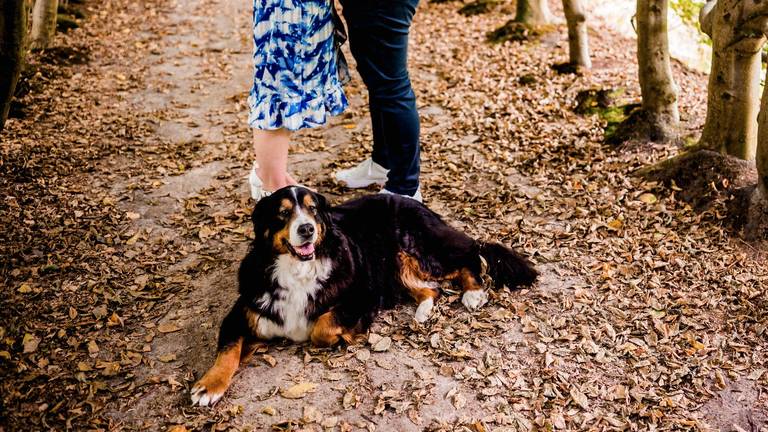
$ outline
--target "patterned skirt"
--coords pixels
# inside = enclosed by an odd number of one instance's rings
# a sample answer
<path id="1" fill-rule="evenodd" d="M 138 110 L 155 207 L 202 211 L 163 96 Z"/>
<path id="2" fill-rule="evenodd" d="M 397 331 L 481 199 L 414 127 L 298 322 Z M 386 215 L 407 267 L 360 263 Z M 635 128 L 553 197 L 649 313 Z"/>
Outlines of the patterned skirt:
<path id="1" fill-rule="evenodd" d="M 340 114 L 348 105 L 338 76 L 334 43 L 331 4 L 330 0 L 254 0 L 253 27 L 254 49 L 254 83 L 248 99 L 250 108 L 249 125 L 254 128 L 271 130 L 282 128 L 293 130 L 316 127 L 325 124 L 328 116 Z"/>

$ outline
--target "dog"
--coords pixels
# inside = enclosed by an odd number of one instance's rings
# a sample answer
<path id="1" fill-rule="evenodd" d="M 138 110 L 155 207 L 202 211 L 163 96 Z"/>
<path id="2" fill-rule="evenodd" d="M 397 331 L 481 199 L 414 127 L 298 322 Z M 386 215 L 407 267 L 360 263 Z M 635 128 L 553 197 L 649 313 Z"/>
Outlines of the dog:
<path id="1" fill-rule="evenodd" d="M 452 281 L 462 290 L 462 304 L 472 311 L 488 302 L 482 278 L 487 273 L 497 288 L 505 285 L 511 289 L 532 284 L 538 275 L 531 262 L 502 244 L 477 241 L 445 223 L 440 216 L 413 199 L 387 194 L 370 195 L 331 207 L 322 195 L 301 187 L 288 186 L 257 202 L 252 215 L 255 238 L 239 269 L 239 297 L 221 325 L 218 340 L 217 356 L 213 366 L 191 389 L 192 404 L 203 406 L 213 405 L 222 397 L 241 361 L 247 358 L 255 341 L 282 337 L 298 342 L 308 341 L 317 346 L 330 347 L 342 342 L 351 342 L 357 334 L 367 331 L 377 313 L 412 299 L 418 303 L 414 319 L 422 324 L 429 319 L 441 282 Z"/>

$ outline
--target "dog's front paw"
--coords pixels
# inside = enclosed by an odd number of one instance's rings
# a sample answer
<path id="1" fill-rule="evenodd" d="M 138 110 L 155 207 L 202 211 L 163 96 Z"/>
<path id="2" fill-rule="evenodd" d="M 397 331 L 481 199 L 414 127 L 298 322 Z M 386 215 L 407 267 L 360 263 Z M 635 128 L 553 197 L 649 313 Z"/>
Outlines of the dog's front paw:
<path id="1" fill-rule="evenodd" d="M 432 298 L 428 298 L 419 304 L 417 308 L 413 319 L 419 323 L 423 323 L 427 321 L 431 315 L 434 304 L 434 300 Z"/>
<path id="2" fill-rule="evenodd" d="M 462 302 L 467 309 L 471 310 L 475 310 L 485 305 L 488 301 L 488 297 L 487 293 L 483 290 L 468 290 L 470 291 L 465 291 L 462 297 Z"/>
<path id="3" fill-rule="evenodd" d="M 221 399 L 229 384 L 209 378 L 207 374 L 191 388 L 190 394 L 193 405 L 198 405 L 202 407 L 212 406 Z"/>

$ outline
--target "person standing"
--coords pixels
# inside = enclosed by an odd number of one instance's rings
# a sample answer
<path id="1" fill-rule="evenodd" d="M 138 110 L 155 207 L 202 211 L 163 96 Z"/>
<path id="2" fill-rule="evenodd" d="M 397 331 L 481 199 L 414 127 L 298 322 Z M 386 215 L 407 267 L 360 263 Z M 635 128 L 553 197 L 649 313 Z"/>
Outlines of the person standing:
<path id="1" fill-rule="evenodd" d="M 254 0 L 253 9 L 254 73 L 253 86 L 248 99 L 250 111 L 248 121 L 253 130 L 253 145 L 255 161 L 248 180 L 252 197 L 257 201 L 280 188 L 298 183 L 287 173 L 288 151 L 292 132 L 300 129 L 320 127 L 326 123 L 329 116 L 341 114 L 348 104 L 338 75 L 336 48 L 334 38 L 333 3 L 327 0 Z"/>
<path id="2" fill-rule="evenodd" d="M 371 157 L 352 168 L 335 172 L 336 179 L 351 188 L 362 188 L 374 184 L 382 184 L 382 193 L 394 193 L 422 201 L 419 176 L 420 172 L 420 127 L 415 94 L 412 88 L 407 67 L 407 51 L 410 28 L 419 0 L 341 0 L 343 15 L 347 24 L 351 52 L 357 63 L 357 69 L 369 92 L 369 105 L 373 136 L 373 149 Z"/>

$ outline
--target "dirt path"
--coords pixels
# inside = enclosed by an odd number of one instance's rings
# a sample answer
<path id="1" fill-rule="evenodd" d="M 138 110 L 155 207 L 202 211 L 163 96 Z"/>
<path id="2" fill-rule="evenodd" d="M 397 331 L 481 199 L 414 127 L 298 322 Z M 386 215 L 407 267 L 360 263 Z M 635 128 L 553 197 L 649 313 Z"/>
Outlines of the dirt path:
<path id="1" fill-rule="evenodd" d="M 417 326 L 410 305 L 381 315 L 366 342 L 332 351 L 285 343 L 264 344 L 215 409 L 191 408 L 187 390 L 212 362 L 218 325 L 236 296 L 236 270 L 251 235 L 245 178 L 250 162 L 245 100 L 250 78 L 249 2 L 230 0 L 195 0 L 154 5 L 108 1 L 92 10 L 110 15 L 125 30 L 114 35 L 93 24 L 93 34 L 77 33 L 68 42 L 90 44 L 90 63 L 66 68 L 70 76 L 46 83 L 49 92 L 25 100 L 48 111 L 13 122 L 2 154 L 10 175 L 1 183 L 9 204 L 3 266 L 6 317 L 0 331 L 7 430 L 83 428 L 164 430 L 178 424 L 190 429 L 311 430 L 614 430 L 685 429 L 766 430 L 768 419 L 768 355 L 764 253 L 740 242 L 721 227 L 718 207 L 696 214 L 669 190 L 629 177 L 634 169 L 677 152 L 663 145 L 618 151 L 603 146 L 600 119 L 575 116 L 571 110 L 576 91 L 592 87 L 624 87 L 628 98 L 637 97 L 632 52 L 614 47 L 629 43 L 605 31 L 593 37 L 596 72 L 586 76 L 557 75 L 549 66 L 566 58 L 564 30 L 527 43 L 488 45 L 483 34 L 504 22 L 513 9 L 508 5 L 469 19 L 458 14 L 456 3 L 420 5 L 411 48 L 412 78 L 418 94 L 423 134 L 424 187 L 427 205 L 476 237 L 498 239 L 528 252 L 543 273 L 533 290 L 497 292 L 483 310 L 470 315 L 450 291 L 441 299 L 430 322 Z M 364 158 L 371 141 L 363 91 L 357 80 L 346 90 L 353 106 L 326 129 L 301 133 L 290 160 L 298 179 L 338 201 L 355 195 L 329 181 L 332 171 Z M 701 127 L 705 77 L 677 67 L 685 123 L 692 132 Z M 313 384 L 301 399 L 284 398 L 280 392 L 296 384 Z"/>

